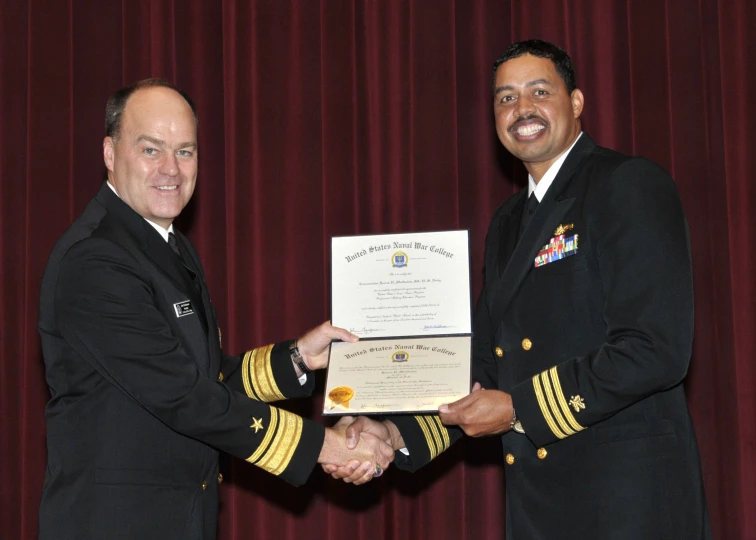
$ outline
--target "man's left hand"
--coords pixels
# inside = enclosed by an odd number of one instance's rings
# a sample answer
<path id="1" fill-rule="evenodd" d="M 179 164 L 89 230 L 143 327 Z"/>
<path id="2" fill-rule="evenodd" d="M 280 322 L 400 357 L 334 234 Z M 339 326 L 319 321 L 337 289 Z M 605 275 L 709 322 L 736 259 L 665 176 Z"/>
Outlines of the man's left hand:
<path id="1" fill-rule="evenodd" d="M 445 425 L 459 425 L 468 436 L 476 437 L 501 433 L 509 430 L 513 415 L 512 399 L 510 394 L 497 390 L 487 390 L 482 388 L 479 383 L 475 383 L 471 394 L 453 403 L 441 405 L 439 409 L 440 418 Z"/>
<path id="2" fill-rule="evenodd" d="M 328 320 L 320 325 L 310 330 L 297 340 L 297 345 L 302 358 L 309 369 L 314 370 L 321 369 L 327 366 L 329 357 L 328 352 L 331 341 L 335 339 L 350 342 L 355 342 L 359 340 L 357 336 L 342 328 L 332 326 Z"/>

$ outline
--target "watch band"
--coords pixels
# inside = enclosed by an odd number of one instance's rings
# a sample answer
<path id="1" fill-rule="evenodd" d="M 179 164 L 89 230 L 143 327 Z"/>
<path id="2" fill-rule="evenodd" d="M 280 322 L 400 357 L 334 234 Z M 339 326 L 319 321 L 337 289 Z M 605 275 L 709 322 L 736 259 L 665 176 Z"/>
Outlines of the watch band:
<path id="1" fill-rule="evenodd" d="M 297 340 L 294 340 L 289 347 L 290 356 L 292 361 L 300 370 L 303 374 L 310 373 L 312 370 L 307 366 L 302 357 L 297 345 Z"/>
<path id="2" fill-rule="evenodd" d="M 524 434 L 525 432 L 520 421 L 517 418 L 515 410 L 513 406 L 513 417 L 510 423 L 510 428 L 516 432 L 519 433 Z"/>

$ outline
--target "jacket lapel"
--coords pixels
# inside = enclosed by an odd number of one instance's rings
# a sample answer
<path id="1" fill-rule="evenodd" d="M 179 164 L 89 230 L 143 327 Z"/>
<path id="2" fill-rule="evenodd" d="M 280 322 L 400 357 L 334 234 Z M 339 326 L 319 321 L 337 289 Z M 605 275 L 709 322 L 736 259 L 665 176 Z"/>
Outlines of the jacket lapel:
<path id="1" fill-rule="evenodd" d="M 543 245 L 547 244 L 554 232 L 574 203 L 576 197 L 568 192 L 567 188 L 584 163 L 585 159 L 595 148 L 595 143 L 584 133 L 566 159 L 553 182 L 532 217 L 527 228 L 518 243 L 516 240 L 519 224 L 513 212 L 507 223 L 506 244 L 509 245 L 513 234 L 516 244 L 505 266 L 500 278 L 488 295 L 489 311 L 493 320 L 500 320 L 511 302 L 516 292 L 534 265 L 534 261 Z M 520 216 L 524 203 L 515 206 L 521 208 L 516 217 Z M 526 200 L 523 194 L 522 201 Z"/>
<path id="2" fill-rule="evenodd" d="M 109 211 L 113 214 L 124 227 L 131 237 L 136 241 L 140 248 L 169 279 L 174 283 L 176 287 L 185 292 L 195 301 L 199 301 L 200 297 L 194 289 L 187 271 L 168 245 L 154 228 L 147 223 L 145 219 L 133 210 L 116 195 L 105 183 L 95 198 Z"/>
<path id="3" fill-rule="evenodd" d="M 197 322 L 190 322 L 190 318 L 182 319 L 180 327 L 184 334 L 182 344 L 194 349 L 193 357 L 204 374 L 209 368 L 206 361 L 200 362 L 207 354 L 207 307 L 200 292 L 195 288 L 187 269 L 158 232 L 141 216 L 134 211 L 116 195 L 105 183 L 96 196 L 97 201 L 105 207 L 116 219 L 130 239 L 130 244 L 136 244 L 136 248 L 153 263 L 158 270 L 171 281 L 175 288 L 189 299 L 197 317 L 191 319 Z"/>
<path id="4" fill-rule="evenodd" d="M 514 196 L 519 198 L 514 203 L 512 207 L 511 213 L 502 215 L 499 222 L 498 253 L 496 258 L 498 270 L 497 276 L 501 277 L 515 249 L 518 242 L 518 237 L 522 213 L 525 208 L 527 189 L 524 189 Z"/>
<path id="5" fill-rule="evenodd" d="M 210 374 L 215 373 L 220 370 L 221 360 L 220 338 L 218 332 L 216 315 L 212 306 L 204 273 L 202 270 L 201 264 L 194 248 L 185 236 L 176 230 L 177 241 L 181 243 L 182 251 L 186 254 L 192 265 L 192 269 L 196 274 L 201 286 L 202 304 L 205 320 L 207 339 L 207 348 L 206 352 L 209 356 L 210 362 Z M 214 346 L 217 339 L 219 346 Z"/>

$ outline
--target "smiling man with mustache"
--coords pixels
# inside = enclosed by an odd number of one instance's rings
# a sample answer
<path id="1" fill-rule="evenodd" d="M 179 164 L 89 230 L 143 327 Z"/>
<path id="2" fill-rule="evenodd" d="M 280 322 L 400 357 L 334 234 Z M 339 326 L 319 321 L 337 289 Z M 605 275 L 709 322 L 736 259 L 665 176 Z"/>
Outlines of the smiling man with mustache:
<path id="1" fill-rule="evenodd" d="M 528 188 L 514 195 L 495 212 L 486 240 L 485 286 L 477 306 L 474 321 L 473 392 L 457 402 L 440 406 L 438 416 L 395 417 L 382 423 L 360 417 L 346 431 L 356 442 L 358 433 L 371 432 L 394 446 L 397 466 L 413 471 L 437 456 L 464 433 L 473 437 L 500 434 L 506 460 L 507 536 L 508 540 L 632 540 L 707 539 L 711 537 L 696 439 L 686 403 L 683 381 L 689 366 L 693 334 L 693 295 L 688 227 L 674 182 L 662 168 L 647 160 L 597 146 L 582 130 L 580 119 L 584 104 L 569 57 L 562 49 L 541 40 L 513 43 L 494 65 L 493 106 L 497 134 L 503 146 L 523 162 L 529 174 Z M 335 477 L 361 482 L 357 472 L 325 466 Z"/>

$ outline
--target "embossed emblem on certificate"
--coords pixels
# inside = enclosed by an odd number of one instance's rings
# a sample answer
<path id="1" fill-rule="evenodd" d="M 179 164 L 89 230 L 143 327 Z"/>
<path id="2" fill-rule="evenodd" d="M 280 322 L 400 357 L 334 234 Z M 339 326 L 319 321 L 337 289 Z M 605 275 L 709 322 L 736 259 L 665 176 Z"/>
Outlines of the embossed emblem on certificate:
<path id="1" fill-rule="evenodd" d="M 393 267 L 400 268 L 407 267 L 409 260 L 407 254 L 401 251 L 397 251 L 392 257 Z"/>
<path id="2" fill-rule="evenodd" d="M 405 362 L 409 359 L 409 355 L 407 352 L 403 351 L 396 351 L 392 356 L 393 363 L 394 362 Z"/>

